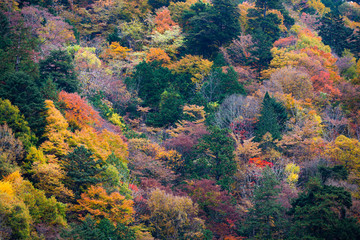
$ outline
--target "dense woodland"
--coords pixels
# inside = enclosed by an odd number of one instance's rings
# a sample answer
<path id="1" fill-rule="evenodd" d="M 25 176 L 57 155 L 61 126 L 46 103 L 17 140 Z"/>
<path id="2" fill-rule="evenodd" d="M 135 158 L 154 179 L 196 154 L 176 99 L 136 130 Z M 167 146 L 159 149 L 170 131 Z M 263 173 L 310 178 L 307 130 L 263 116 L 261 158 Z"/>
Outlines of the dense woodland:
<path id="1" fill-rule="evenodd" d="M 360 239 L 360 1 L 326 0 L 15 0 L 0 0 L 0 239 L 43 239 L 126 240 L 177 239 L 224 240 L 257 239 L 324 239 L 343 240 Z"/>

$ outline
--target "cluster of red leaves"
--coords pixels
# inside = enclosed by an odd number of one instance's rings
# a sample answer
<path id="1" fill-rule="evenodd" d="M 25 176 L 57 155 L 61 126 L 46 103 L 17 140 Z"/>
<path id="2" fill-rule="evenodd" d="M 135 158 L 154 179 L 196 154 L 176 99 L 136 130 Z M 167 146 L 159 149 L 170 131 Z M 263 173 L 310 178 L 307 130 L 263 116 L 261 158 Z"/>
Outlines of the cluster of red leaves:
<path id="1" fill-rule="evenodd" d="M 339 89 L 335 87 L 334 86 L 330 76 L 330 73 L 323 71 L 319 71 L 321 72 L 317 75 L 313 76 L 310 80 L 312 81 L 313 85 L 313 87 L 316 91 L 326 93 L 334 96 L 338 96 L 341 94 Z"/>
<path id="2" fill-rule="evenodd" d="M 59 94 L 59 101 L 63 103 L 65 112 L 65 117 L 68 121 L 70 125 L 75 126 L 81 128 L 87 125 L 94 126 L 101 126 L 103 121 L 98 112 L 93 109 L 88 103 L 85 99 L 81 98 L 77 93 L 68 93 L 62 90 Z"/>
<path id="3" fill-rule="evenodd" d="M 296 44 L 297 40 L 294 36 L 289 36 L 291 37 L 282 38 L 274 42 L 274 46 L 277 47 L 286 47 L 291 46 Z"/>
<path id="4" fill-rule="evenodd" d="M 259 158 L 250 158 L 249 160 L 249 164 L 252 165 L 254 165 L 259 168 L 263 168 L 267 166 L 272 167 L 273 165 L 273 163 L 263 160 Z"/>
<path id="5" fill-rule="evenodd" d="M 167 30 L 171 30 L 171 28 L 177 24 L 171 19 L 170 12 L 167 8 L 163 8 L 162 10 L 157 12 L 156 15 L 155 19 L 156 29 L 159 33 L 163 33 Z"/>

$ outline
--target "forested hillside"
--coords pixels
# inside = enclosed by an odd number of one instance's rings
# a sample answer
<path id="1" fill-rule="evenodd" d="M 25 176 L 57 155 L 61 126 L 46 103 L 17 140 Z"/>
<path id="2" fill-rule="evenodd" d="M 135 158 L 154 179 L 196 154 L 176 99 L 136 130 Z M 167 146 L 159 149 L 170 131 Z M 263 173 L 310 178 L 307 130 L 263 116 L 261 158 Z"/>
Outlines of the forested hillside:
<path id="1" fill-rule="evenodd" d="M 311 239 L 340 240 L 360 239 L 360 9 L 359 1 L 329 0 L 6 0 L 0 0 L 0 239 L 169 240 Z"/>

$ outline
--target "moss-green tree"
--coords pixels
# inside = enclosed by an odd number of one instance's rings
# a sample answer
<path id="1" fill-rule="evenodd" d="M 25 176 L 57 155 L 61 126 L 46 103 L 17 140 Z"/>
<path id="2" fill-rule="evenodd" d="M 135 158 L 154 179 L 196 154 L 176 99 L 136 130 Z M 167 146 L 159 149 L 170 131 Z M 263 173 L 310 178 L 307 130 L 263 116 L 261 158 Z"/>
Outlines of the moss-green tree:
<path id="1" fill-rule="evenodd" d="M 232 181 L 232 177 L 236 171 L 236 163 L 234 159 L 235 142 L 228 134 L 228 129 L 221 129 L 217 127 L 210 127 L 209 130 L 210 134 L 205 135 L 199 142 L 196 147 L 198 153 L 197 158 L 193 163 L 194 163 L 195 170 L 198 175 L 204 177 L 209 176 L 214 178 L 217 182 L 220 185 L 224 188 L 227 189 Z"/>
<path id="2" fill-rule="evenodd" d="M 63 90 L 70 93 L 77 92 L 79 89 L 79 83 L 77 79 L 71 57 L 66 51 L 60 50 L 53 50 L 50 54 L 46 59 L 40 61 L 40 77 L 42 82 L 45 83 L 49 78 L 55 83 L 59 90 Z"/>
<path id="3" fill-rule="evenodd" d="M 45 106 L 44 99 L 40 91 L 39 86 L 35 84 L 33 79 L 25 73 L 20 71 L 18 72 L 10 72 L 6 73 L 0 77 L 0 82 L 2 83 L 0 86 L 0 96 L 1 98 L 10 100 L 11 103 L 19 108 L 21 113 L 24 114 L 25 118 L 29 124 L 30 128 L 35 132 L 37 136 L 41 136 L 44 130 L 45 124 L 45 118 L 43 113 L 45 112 Z"/>
<path id="4" fill-rule="evenodd" d="M 284 106 L 279 102 L 278 102 L 267 93 L 266 93 L 263 100 L 261 114 L 258 121 L 256 125 L 255 134 L 256 136 L 255 141 L 261 141 L 262 137 L 268 132 L 271 134 L 273 139 L 280 139 L 282 131 L 288 118 L 286 110 Z"/>
<path id="5" fill-rule="evenodd" d="M 200 1 L 191 6 L 190 10 L 183 15 L 183 22 L 188 22 L 185 27 L 187 47 L 189 52 L 196 54 L 207 56 L 212 56 L 217 49 L 221 46 L 228 43 L 233 39 L 239 35 L 241 30 L 239 20 L 239 13 L 235 2 L 231 0 L 213 0 L 211 5 Z"/>
<path id="6" fill-rule="evenodd" d="M 281 203 L 277 200 L 278 196 L 281 191 L 280 186 L 280 181 L 276 177 L 273 171 L 268 166 L 263 172 L 258 184 L 255 188 L 254 192 L 254 196 L 252 200 L 254 206 L 249 210 L 247 218 L 244 225 L 244 233 L 250 237 L 253 237 L 257 239 L 282 239 L 281 235 L 285 227 L 285 223 L 283 217 L 285 213 L 284 209 L 281 205 Z"/>
<path id="7" fill-rule="evenodd" d="M 64 161 L 63 166 L 66 172 L 66 180 L 65 185 L 75 193 L 75 197 L 79 198 L 81 193 L 85 190 L 91 185 L 94 185 L 100 182 L 99 174 L 105 170 L 104 166 L 104 162 L 100 159 L 96 161 L 92 156 L 92 152 L 83 146 L 78 147 L 72 152 L 65 156 L 63 160 Z"/>
<path id="8" fill-rule="evenodd" d="M 290 213 L 293 217 L 293 223 L 291 229 L 290 234 L 288 239 L 351 239 L 359 239 L 360 237 L 359 225 L 354 218 L 346 218 L 346 209 L 349 209 L 352 205 L 351 194 L 341 187 L 322 185 L 320 179 L 314 178 L 309 181 L 307 188 L 292 204 L 292 208 Z"/>

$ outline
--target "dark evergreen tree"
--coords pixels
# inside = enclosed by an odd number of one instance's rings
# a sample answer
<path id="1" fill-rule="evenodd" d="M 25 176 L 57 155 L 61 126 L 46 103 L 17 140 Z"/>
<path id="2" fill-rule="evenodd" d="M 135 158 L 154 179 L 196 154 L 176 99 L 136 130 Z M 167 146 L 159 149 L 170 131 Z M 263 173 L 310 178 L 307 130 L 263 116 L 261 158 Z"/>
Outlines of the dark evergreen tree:
<path id="1" fill-rule="evenodd" d="M 128 88 L 137 92 L 139 96 L 144 102 L 143 104 L 146 106 L 157 109 L 159 105 L 161 99 L 161 95 L 164 91 L 169 85 L 169 81 L 173 78 L 173 76 L 170 70 L 161 66 L 159 62 L 154 61 L 149 63 L 145 62 L 140 63 L 136 66 L 136 70 L 132 78 L 126 78 L 126 83 Z"/>
<path id="2" fill-rule="evenodd" d="M 337 13 L 338 9 L 339 6 L 343 3 L 345 2 L 342 0 L 323 0 L 321 1 L 325 6 L 330 8 L 332 12 Z M 359 5 L 359 0 L 355 0 L 354 2 L 357 2 Z"/>
<path id="3" fill-rule="evenodd" d="M 75 198 L 79 198 L 81 193 L 85 190 L 91 185 L 95 185 L 103 180 L 99 176 L 101 172 L 105 170 L 104 162 L 100 159 L 96 161 L 92 156 L 92 152 L 83 146 L 81 146 L 74 149 L 74 151 L 65 156 L 63 160 L 63 166 L 66 172 L 66 177 L 65 185 L 75 193 Z"/>
<path id="4" fill-rule="evenodd" d="M 281 205 L 278 200 L 278 196 L 281 191 L 280 185 L 280 181 L 276 177 L 272 169 L 271 170 L 269 167 L 265 168 L 259 181 L 257 185 L 254 190 L 254 193 L 252 201 L 253 202 L 253 206 L 249 211 L 246 219 L 242 228 L 243 233 L 251 238 L 262 239 L 283 239 L 284 230 L 286 229 L 286 225 L 284 220 L 285 210 Z"/>
<path id="5" fill-rule="evenodd" d="M 7 60 L 8 56 L 7 52 L 9 47 L 11 46 L 10 28 L 8 19 L 2 11 L 0 11 L 0 57 L 2 60 L 0 64 L 0 73 L 4 73 L 10 69 L 10 67 L 6 60 Z"/>
<path id="6" fill-rule="evenodd" d="M 79 91 L 79 83 L 77 79 L 71 57 L 66 51 L 60 50 L 53 50 L 50 54 L 46 59 L 40 61 L 40 76 L 42 83 L 45 83 L 49 78 L 56 84 L 58 89 L 71 93 Z"/>
<path id="7" fill-rule="evenodd" d="M 196 174 L 200 177 L 205 177 L 209 176 L 215 178 L 217 183 L 227 190 L 232 181 L 232 177 L 236 171 L 236 163 L 234 159 L 235 141 L 228 135 L 229 133 L 227 129 L 221 129 L 213 126 L 208 129 L 210 133 L 198 141 L 200 142 L 196 145 L 197 159 L 193 161 Z"/>
<path id="8" fill-rule="evenodd" d="M 170 0 L 148 0 L 148 3 L 151 7 L 152 5 L 153 10 L 160 8 L 166 6 L 164 7 L 168 7 L 170 3 Z M 175 2 L 176 2 L 176 0 L 172 1 Z"/>
<path id="9" fill-rule="evenodd" d="M 4 13 L 0 8 L 0 73 L 22 71 L 34 78 L 38 77 L 38 66 L 33 60 L 33 54 L 37 47 L 38 39 L 33 36 L 24 22 L 24 20 L 19 12 L 16 11 Z M 10 16 L 11 16 L 14 21 L 10 21 Z"/>
<path id="10" fill-rule="evenodd" d="M 221 103 L 223 99 L 230 95 L 235 94 L 240 94 L 244 95 L 246 94 L 245 90 L 238 80 L 238 75 L 234 69 L 235 68 L 231 67 L 227 69 L 227 73 L 224 73 L 221 68 L 217 70 L 219 71 L 221 70 L 220 75 L 220 79 L 219 90 L 220 88 L 219 95 L 219 100 Z"/>
<path id="11" fill-rule="evenodd" d="M 228 43 L 239 35 L 241 30 L 239 20 L 239 13 L 236 4 L 231 0 L 213 0 L 211 5 L 200 1 L 193 5 L 191 7 L 190 11 L 184 14 L 182 21 L 188 23 L 183 26 L 186 34 L 186 40 L 189 52 L 210 57 L 217 51 L 218 47 Z"/>
<path id="12" fill-rule="evenodd" d="M 345 23 L 341 15 L 330 12 L 325 15 L 321 20 L 321 25 L 319 28 L 319 34 L 322 38 L 322 39 L 325 44 L 330 46 L 333 51 L 340 56 L 345 49 L 350 49 L 351 47 L 350 43 L 349 43 L 353 30 L 345 26 Z"/>
<path id="13" fill-rule="evenodd" d="M 258 121 L 256 125 L 255 133 L 256 137 L 255 140 L 260 142 L 262 138 L 268 131 L 272 135 L 273 139 L 281 139 L 281 133 L 285 126 L 285 124 L 288 118 L 286 110 L 284 106 L 273 98 L 270 97 L 268 93 L 266 93 L 263 100 L 261 114 Z"/>
<path id="14" fill-rule="evenodd" d="M 93 219 L 89 216 L 85 216 L 87 217 L 79 224 L 71 224 L 71 230 L 63 232 L 62 236 L 66 239 L 70 239 L 93 240 L 110 240 L 108 239 L 117 240 L 134 240 L 136 239 L 135 235 L 135 231 L 123 224 L 119 223 L 115 226 L 106 218 L 103 219 L 98 223 Z"/>
<path id="15" fill-rule="evenodd" d="M 220 68 L 213 69 L 208 76 L 205 77 L 205 80 L 200 92 L 203 96 L 208 102 L 222 102 L 224 98 L 230 95 L 235 94 L 241 94 L 245 95 L 246 93 L 244 89 L 242 84 L 238 81 L 238 76 L 233 67 L 229 67 L 226 73 Z"/>
<path id="16" fill-rule="evenodd" d="M 24 116 L 30 127 L 38 137 L 41 137 L 43 133 L 46 124 L 44 115 L 45 109 L 44 99 L 41 93 L 39 88 L 31 77 L 23 72 L 10 72 L 3 74 L 0 78 L 0 98 L 5 99 L 9 99 L 13 105 L 16 105 Z"/>
<path id="17" fill-rule="evenodd" d="M 196 91 L 196 85 L 192 82 L 191 78 L 193 77 L 190 74 L 186 73 L 177 73 L 173 75 L 173 77 L 170 82 L 170 88 L 179 93 L 183 99 L 189 99 L 193 97 Z"/>
<path id="18" fill-rule="evenodd" d="M 182 113 L 182 109 L 183 101 L 180 95 L 176 92 L 170 89 L 169 91 L 165 90 L 161 95 L 161 100 L 159 104 L 159 111 L 150 113 L 148 117 L 147 122 L 154 126 L 160 127 L 165 126 L 171 125 L 178 121 Z"/>
<path id="19" fill-rule="evenodd" d="M 293 218 L 293 222 L 288 239 L 331 239 L 335 240 L 356 239 L 360 238 L 360 227 L 356 220 L 351 218 L 346 218 L 346 209 L 349 209 L 352 205 L 351 194 L 341 187 L 322 185 L 318 178 L 314 178 L 309 181 L 306 191 L 300 194 L 300 195 L 292 204 L 292 208 L 290 212 Z"/>
<path id="20" fill-rule="evenodd" d="M 347 179 L 349 174 L 345 167 L 342 165 L 337 165 L 333 167 L 329 167 L 323 166 L 319 167 L 319 171 L 321 175 L 321 179 L 323 184 L 329 179 L 340 180 L 345 180 Z"/>
<path id="21" fill-rule="evenodd" d="M 280 30 L 279 26 L 281 22 L 279 18 L 275 14 L 271 13 L 264 16 L 261 14 L 261 10 L 254 9 L 250 9 L 248 14 L 249 20 L 248 22 L 249 26 L 249 32 L 252 36 L 255 41 L 255 47 L 253 51 L 251 51 L 252 55 L 257 58 L 251 63 L 253 67 L 257 69 L 258 73 L 268 66 L 272 58 L 272 55 L 270 51 L 272 47 L 274 42 L 279 39 L 280 35 Z"/>

